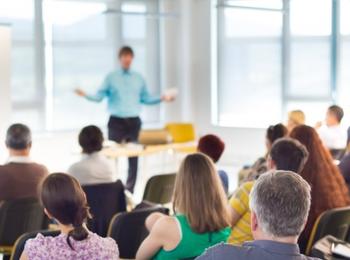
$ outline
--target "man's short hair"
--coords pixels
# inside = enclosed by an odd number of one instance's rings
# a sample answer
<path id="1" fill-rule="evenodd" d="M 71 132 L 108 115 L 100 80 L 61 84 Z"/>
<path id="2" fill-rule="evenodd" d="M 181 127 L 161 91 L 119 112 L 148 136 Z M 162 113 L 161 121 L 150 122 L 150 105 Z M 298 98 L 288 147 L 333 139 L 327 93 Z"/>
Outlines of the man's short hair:
<path id="1" fill-rule="evenodd" d="M 258 223 L 264 233 L 276 237 L 281 237 L 298 236 L 302 232 L 307 219 L 311 201 L 310 186 L 301 176 L 296 173 L 288 171 L 273 171 L 261 175 L 254 185 L 250 195 L 250 208 L 256 215 Z"/>
<path id="2" fill-rule="evenodd" d="M 198 151 L 208 156 L 216 163 L 221 157 L 222 153 L 223 153 L 225 148 L 225 144 L 219 137 L 215 135 L 210 134 L 202 137 L 200 139 L 198 143 Z"/>
<path id="3" fill-rule="evenodd" d="M 10 126 L 7 131 L 6 138 L 6 146 L 11 149 L 18 150 L 22 150 L 26 149 L 30 147 L 32 143 L 32 137 L 31 132 L 28 126 L 27 126 L 23 124 L 17 123 Z"/>
<path id="4" fill-rule="evenodd" d="M 305 164 L 308 158 L 309 154 L 305 146 L 298 141 L 294 139 L 290 138 L 281 138 L 276 141 L 272 146 L 270 152 L 270 156 L 275 165 L 277 170 L 293 171 L 294 172 L 300 173 L 304 167 Z"/>
<path id="5" fill-rule="evenodd" d="M 103 142 L 104 140 L 102 131 L 97 126 L 91 125 L 87 126 L 82 129 L 79 135 L 79 143 L 82 148 L 83 152 L 83 153 L 90 154 L 96 152 L 101 151 L 103 147 Z"/>
<path id="6" fill-rule="evenodd" d="M 118 56 L 120 58 L 125 55 L 131 55 L 132 57 L 134 56 L 134 52 L 132 48 L 129 46 L 124 46 L 120 48 Z"/>
<path id="7" fill-rule="evenodd" d="M 342 108 L 341 107 L 336 105 L 333 105 L 328 108 L 328 111 L 334 115 L 339 123 L 341 122 L 344 116 L 344 112 Z"/>

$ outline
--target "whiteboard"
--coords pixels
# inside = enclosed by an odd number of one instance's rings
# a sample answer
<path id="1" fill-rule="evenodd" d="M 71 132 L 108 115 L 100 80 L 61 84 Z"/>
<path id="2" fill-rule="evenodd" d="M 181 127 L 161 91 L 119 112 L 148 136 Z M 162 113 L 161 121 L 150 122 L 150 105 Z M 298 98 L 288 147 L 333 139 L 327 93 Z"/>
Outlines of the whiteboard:
<path id="1" fill-rule="evenodd" d="M 8 25 L 0 25 L 0 105 L 0 134 L 3 134 L 5 127 L 10 123 L 11 103 L 10 89 L 11 83 L 11 27 Z"/>

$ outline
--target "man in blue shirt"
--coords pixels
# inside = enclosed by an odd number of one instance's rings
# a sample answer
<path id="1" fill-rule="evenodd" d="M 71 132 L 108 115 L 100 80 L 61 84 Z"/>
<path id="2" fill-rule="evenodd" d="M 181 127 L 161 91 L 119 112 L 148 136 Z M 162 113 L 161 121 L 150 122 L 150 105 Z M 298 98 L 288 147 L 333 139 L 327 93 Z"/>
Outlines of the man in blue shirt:
<path id="1" fill-rule="evenodd" d="M 242 260 L 307 260 L 316 259 L 301 254 L 297 243 L 298 237 L 303 230 L 306 223 L 311 202 L 311 197 L 310 193 L 311 189 L 309 185 L 301 176 L 296 173 L 288 171 L 275 171 L 263 174 L 256 181 L 250 194 L 251 222 L 251 230 L 255 241 L 246 242 L 241 246 L 236 246 L 225 244 L 220 244 L 209 249 L 201 256 L 196 259 L 202 260 L 225 260 L 229 259 Z"/>
<path id="2" fill-rule="evenodd" d="M 95 102 L 100 102 L 107 97 L 108 106 L 108 110 L 110 114 L 110 118 L 108 124 L 108 133 L 109 139 L 119 143 L 128 142 L 137 142 L 142 123 L 140 117 L 141 107 L 143 104 L 148 105 L 153 105 L 161 103 L 163 101 L 172 101 L 174 97 L 166 96 L 152 96 L 147 89 L 145 81 L 141 75 L 130 68 L 134 57 L 134 52 L 129 46 L 123 46 L 119 52 L 119 58 L 121 69 L 116 70 L 108 74 L 99 90 L 94 95 L 90 95 L 79 89 L 75 90 L 78 95 L 84 97 L 88 100 Z M 136 182 L 138 163 L 138 157 L 129 158 L 129 167 L 126 188 L 132 193 Z"/>

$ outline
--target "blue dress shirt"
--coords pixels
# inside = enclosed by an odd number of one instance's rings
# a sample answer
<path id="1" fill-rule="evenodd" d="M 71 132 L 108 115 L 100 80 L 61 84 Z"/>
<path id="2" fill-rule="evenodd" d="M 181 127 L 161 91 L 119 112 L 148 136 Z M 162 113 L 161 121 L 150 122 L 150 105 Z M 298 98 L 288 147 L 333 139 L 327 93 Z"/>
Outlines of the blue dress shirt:
<path id="1" fill-rule="evenodd" d="M 99 90 L 93 95 L 87 95 L 86 98 L 91 101 L 100 102 L 105 98 L 107 98 L 108 106 L 108 110 L 111 115 L 122 118 L 137 117 L 140 115 L 141 109 L 141 105 L 144 104 L 148 105 L 159 104 L 161 100 L 160 96 L 152 96 L 147 89 L 144 79 L 139 73 L 129 70 L 118 69 L 108 74 Z"/>

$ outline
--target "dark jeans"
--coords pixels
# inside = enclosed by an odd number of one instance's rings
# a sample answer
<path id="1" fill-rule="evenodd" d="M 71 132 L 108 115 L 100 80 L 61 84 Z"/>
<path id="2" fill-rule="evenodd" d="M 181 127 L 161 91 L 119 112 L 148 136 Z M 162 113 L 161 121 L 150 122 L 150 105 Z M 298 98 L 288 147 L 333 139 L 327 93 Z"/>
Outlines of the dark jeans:
<path id="1" fill-rule="evenodd" d="M 142 123 L 139 117 L 127 118 L 122 118 L 111 116 L 108 123 L 108 135 L 109 139 L 118 143 L 129 142 L 137 142 Z M 138 157 L 131 157 L 128 159 L 129 163 L 128 176 L 127 178 L 126 189 L 133 193 L 137 177 L 138 165 Z"/>

